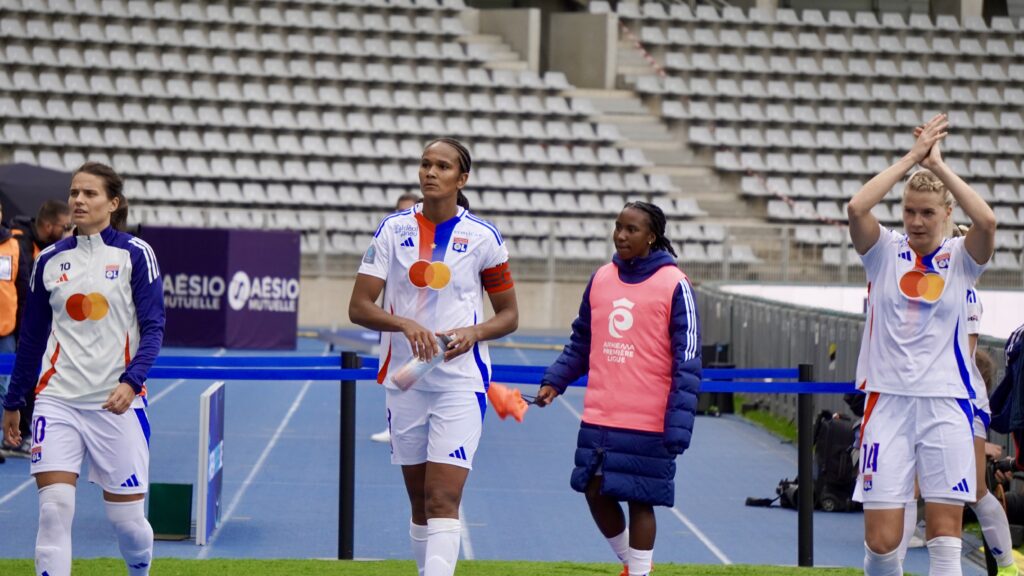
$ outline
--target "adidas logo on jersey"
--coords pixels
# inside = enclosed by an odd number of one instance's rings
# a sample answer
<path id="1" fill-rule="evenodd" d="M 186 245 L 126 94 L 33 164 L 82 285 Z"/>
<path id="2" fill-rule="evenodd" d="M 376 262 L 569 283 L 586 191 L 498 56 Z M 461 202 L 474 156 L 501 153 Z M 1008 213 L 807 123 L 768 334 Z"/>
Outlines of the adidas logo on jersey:
<path id="1" fill-rule="evenodd" d="M 62 273 L 60 277 L 57 279 L 56 284 L 60 284 L 69 281 L 69 277 L 68 277 L 67 273 Z"/>
<path id="2" fill-rule="evenodd" d="M 913 261 L 910 250 L 899 253 L 899 257 L 907 261 Z"/>
<path id="3" fill-rule="evenodd" d="M 448 455 L 451 458 L 460 459 L 466 461 L 468 460 L 465 452 L 464 447 L 460 447 Z"/>
<path id="4" fill-rule="evenodd" d="M 406 247 L 415 247 L 415 245 L 412 237 L 407 237 L 406 239 L 402 241 L 400 245 Z"/>
<path id="5" fill-rule="evenodd" d="M 123 487 L 138 487 L 140 484 L 135 474 L 132 474 L 130 478 L 129 478 L 119 486 Z"/>
<path id="6" fill-rule="evenodd" d="M 951 489 L 955 492 L 969 493 L 969 488 L 966 479 L 962 479 L 957 485 Z"/>

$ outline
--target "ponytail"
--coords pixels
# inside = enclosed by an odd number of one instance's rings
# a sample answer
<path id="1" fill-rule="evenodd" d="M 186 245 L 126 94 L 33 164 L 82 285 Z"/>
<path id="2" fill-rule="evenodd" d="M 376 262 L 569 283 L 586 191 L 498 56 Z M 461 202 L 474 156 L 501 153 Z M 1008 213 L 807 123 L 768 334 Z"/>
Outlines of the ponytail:
<path id="1" fill-rule="evenodd" d="M 464 194 L 460 188 L 457 194 L 457 205 L 465 209 L 466 210 L 470 210 L 470 203 L 468 199 Z"/>

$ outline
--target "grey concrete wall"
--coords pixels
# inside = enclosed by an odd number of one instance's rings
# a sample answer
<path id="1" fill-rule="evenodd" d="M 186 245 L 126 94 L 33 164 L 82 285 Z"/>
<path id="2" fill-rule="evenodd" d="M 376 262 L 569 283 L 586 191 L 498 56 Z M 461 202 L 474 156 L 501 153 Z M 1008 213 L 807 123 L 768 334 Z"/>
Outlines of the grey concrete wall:
<path id="1" fill-rule="evenodd" d="M 952 2 L 959 5 L 958 10 L 955 8 L 947 13 L 957 16 L 960 20 L 962 24 L 967 17 L 983 17 L 984 0 L 960 0 Z M 935 4 L 940 3 L 936 0 Z M 936 12 L 939 12 L 936 6 Z"/>
<path id="2" fill-rule="evenodd" d="M 548 48 L 548 64 L 550 69 L 563 72 L 571 83 L 580 88 L 613 89 L 615 85 L 615 77 L 617 53 L 617 44 L 619 36 L 617 15 L 611 14 L 563 13 L 551 15 Z"/>
<path id="3" fill-rule="evenodd" d="M 527 62 L 529 68 L 535 72 L 540 71 L 541 23 L 541 10 L 533 8 L 528 9 L 510 9 L 482 10 L 478 11 L 479 33 L 498 35 L 507 44 L 520 55 L 521 59 Z"/>

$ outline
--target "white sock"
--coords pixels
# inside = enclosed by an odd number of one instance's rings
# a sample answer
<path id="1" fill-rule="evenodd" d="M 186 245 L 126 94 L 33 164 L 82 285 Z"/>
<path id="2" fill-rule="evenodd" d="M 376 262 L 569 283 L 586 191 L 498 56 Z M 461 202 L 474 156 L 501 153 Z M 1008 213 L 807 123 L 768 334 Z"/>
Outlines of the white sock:
<path id="1" fill-rule="evenodd" d="M 932 538 L 926 542 L 929 554 L 929 576 L 962 576 L 961 557 L 961 538 L 944 536 Z"/>
<path id="2" fill-rule="evenodd" d="M 621 563 L 625 564 L 628 562 L 629 554 L 629 537 L 628 528 L 616 536 L 606 539 Z"/>
<path id="3" fill-rule="evenodd" d="M 885 554 L 879 554 L 871 550 L 865 541 L 865 549 L 864 570 L 865 576 L 903 576 L 902 565 L 898 556 L 898 549 L 893 550 Z"/>
<path id="4" fill-rule="evenodd" d="M 1008 521 L 1006 514 L 997 498 L 988 492 L 985 497 L 981 498 L 977 503 L 971 505 L 980 523 L 985 540 L 1000 567 L 1012 565 L 1014 561 L 1011 538 Z"/>
<path id="5" fill-rule="evenodd" d="M 35 566 L 37 574 L 46 573 L 50 576 L 69 576 L 71 572 L 71 531 L 75 508 L 76 487 L 70 484 L 56 483 L 39 489 L 39 521 L 35 553 Z"/>
<path id="6" fill-rule="evenodd" d="M 428 534 L 428 527 L 425 525 L 419 525 L 410 520 L 409 534 L 411 541 L 411 545 L 418 572 L 418 576 L 424 576 L 425 563 L 426 557 Z"/>
<path id="7" fill-rule="evenodd" d="M 653 550 L 639 550 L 629 547 L 628 572 L 630 576 L 646 576 L 650 573 L 652 564 Z"/>
<path id="8" fill-rule="evenodd" d="M 145 516 L 144 509 L 144 500 L 125 502 L 114 502 L 104 501 L 107 518 L 111 523 L 117 536 L 120 551 L 128 569 L 128 576 L 148 576 L 153 557 L 153 531 Z"/>
<path id="9" fill-rule="evenodd" d="M 430 518 L 427 522 L 428 539 L 427 539 L 424 570 L 424 576 L 453 576 L 459 553 L 461 525 L 459 519 L 441 518 Z"/>
<path id="10" fill-rule="evenodd" d="M 907 554 L 909 543 L 916 529 L 917 523 L 917 501 L 907 503 L 904 508 L 903 536 L 897 549 L 900 563 L 902 564 Z"/>

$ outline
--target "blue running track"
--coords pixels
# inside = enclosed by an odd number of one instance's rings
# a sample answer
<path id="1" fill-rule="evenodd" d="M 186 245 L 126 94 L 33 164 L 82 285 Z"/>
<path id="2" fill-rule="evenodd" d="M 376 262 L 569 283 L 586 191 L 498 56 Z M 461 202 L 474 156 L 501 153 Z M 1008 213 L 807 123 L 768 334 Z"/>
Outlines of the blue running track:
<path id="1" fill-rule="evenodd" d="M 224 522 L 207 547 L 196 547 L 192 541 L 156 543 L 158 557 L 297 558 L 335 558 L 337 551 L 339 388 L 336 382 L 275 382 L 227 381 L 226 401 Z M 498 420 L 490 410 L 463 502 L 463 557 L 477 559 L 613 562 L 614 557 L 590 518 L 583 496 L 568 488 L 583 390 L 573 389 L 549 408 L 530 408 L 523 423 Z M 655 563 L 734 563 L 795 565 L 797 556 L 797 517 L 795 511 L 745 507 L 746 496 L 771 496 L 779 479 L 796 476 L 796 448 L 735 416 L 697 418 L 692 448 L 678 460 L 676 507 L 659 510 Z M 399 470 L 389 463 L 389 448 L 368 438 L 385 427 L 384 391 L 373 382 L 360 382 L 357 387 L 356 557 L 409 559 L 408 506 Z M 212 381 L 150 380 L 151 481 L 194 484 L 196 477 L 199 396 Z M 38 502 L 26 460 L 10 459 L 0 467 L 0 523 L 5 529 L 0 542 L 0 558 L 32 558 Z M 862 515 L 815 513 L 815 565 L 861 567 L 863 556 Z M 117 543 L 104 514 L 99 488 L 82 481 L 79 492 L 73 535 L 75 557 L 117 557 Z M 493 347 L 494 363 L 545 365 L 557 352 Z M 925 549 L 911 549 L 906 568 L 911 573 L 927 573 Z M 327 354 L 324 342 L 302 338 L 297 355 Z M 374 344 L 376 336 L 354 331 L 338 334 L 342 342 Z M 516 342 L 561 343 L 565 333 L 511 338 Z M 164 355 L 220 355 L 224 350 L 164 349 Z M 981 569 L 965 561 L 964 576 L 982 575 Z"/>

